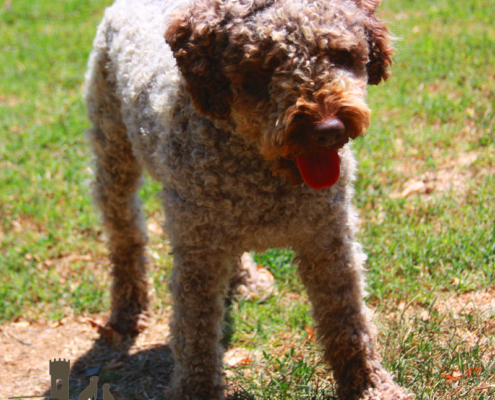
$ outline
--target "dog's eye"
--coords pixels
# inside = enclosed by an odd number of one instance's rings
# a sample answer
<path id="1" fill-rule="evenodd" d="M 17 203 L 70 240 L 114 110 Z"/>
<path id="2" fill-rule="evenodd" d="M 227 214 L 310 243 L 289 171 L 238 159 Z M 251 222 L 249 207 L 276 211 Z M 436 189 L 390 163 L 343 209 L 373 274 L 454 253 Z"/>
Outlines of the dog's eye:
<path id="1" fill-rule="evenodd" d="M 342 50 L 338 51 L 332 51 L 330 55 L 331 59 L 332 62 L 336 65 L 346 67 L 352 67 L 354 63 L 354 59 L 350 52 L 345 50 Z"/>
<path id="2" fill-rule="evenodd" d="M 296 122 L 304 119 L 305 117 L 305 115 L 301 113 L 298 113 L 294 115 L 292 119 L 292 122 Z"/>

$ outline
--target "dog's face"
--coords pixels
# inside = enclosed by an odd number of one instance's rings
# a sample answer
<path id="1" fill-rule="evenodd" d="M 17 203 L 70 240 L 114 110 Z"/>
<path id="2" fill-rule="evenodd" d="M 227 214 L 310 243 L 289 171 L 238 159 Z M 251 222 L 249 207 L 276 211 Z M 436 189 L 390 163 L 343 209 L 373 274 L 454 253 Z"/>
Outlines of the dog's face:
<path id="1" fill-rule="evenodd" d="M 198 112 L 213 119 L 226 120 L 232 117 L 236 123 L 238 132 L 255 140 L 265 158 L 270 161 L 273 172 L 284 176 L 294 185 L 304 182 L 316 189 L 331 186 L 338 177 L 339 162 L 337 150 L 349 141 L 365 133 L 370 121 L 370 111 L 365 102 L 367 84 L 376 84 L 387 78 L 392 52 L 386 26 L 373 15 L 379 0 L 201 0 L 182 13 L 174 16 L 165 35 L 172 49 L 188 91 Z"/>

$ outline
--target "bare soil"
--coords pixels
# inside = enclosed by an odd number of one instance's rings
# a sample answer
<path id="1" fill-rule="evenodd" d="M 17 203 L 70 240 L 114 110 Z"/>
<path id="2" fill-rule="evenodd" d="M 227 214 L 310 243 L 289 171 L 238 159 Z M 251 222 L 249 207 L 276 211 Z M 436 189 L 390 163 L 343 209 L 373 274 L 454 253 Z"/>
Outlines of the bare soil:
<path id="1" fill-rule="evenodd" d="M 57 322 L 44 322 L 20 321 L 7 323 L 0 327 L 0 399 L 16 396 L 50 396 L 49 359 L 71 359 L 70 397 L 76 400 L 81 391 L 88 386 L 90 376 L 98 374 L 100 391 L 103 384 L 108 382 L 114 398 L 145 399 L 162 399 L 168 383 L 173 365 L 173 358 L 168 344 L 170 310 L 166 310 L 164 314 L 152 321 L 148 329 L 133 342 L 121 340 L 117 335 L 102 334 L 102 326 L 108 315 L 94 315 L 90 318 L 80 317 L 70 317 Z M 439 296 L 433 310 L 444 316 L 449 325 L 460 323 L 467 312 L 479 317 L 483 323 L 475 329 L 459 327 L 456 335 L 462 335 L 466 347 L 479 346 L 488 350 L 483 358 L 489 363 L 495 356 L 495 350 L 491 342 L 495 333 L 495 288 L 466 294 L 455 296 Z M 433 318 L 431 311 L 412 305 L 399 305 L 394 312 L 384 306 L 383 311 L 390 310 L 385 314 L 376 313 L 375 317 L 381 327 L 387 329 L 394 325 L 397 314 L 402 314 L 401 321 L 407 324 L 409 319 L 413 321 L 419 313 L 425 319 Z M 225 364 L 232 369 L 252 358 L 253 354 L 241 348 L 231 348 L 225 355 Z M 227 370 L 227 378 L 233 374 Z M 443 338 L 438 337 L 439 344 Z"/>
<path id="2" fill-rule="evenodd" d="M 100 391 L 103 383 L 109 383 L 111 391 L 115 398 L 123 397 L 134 399 L 162 398 L 173 364 L 173 359 L 167 343 L 168 329 L 168 316 L 166 315 L 156 321 L 132 343 L 100 336 L 97 329 L 86 318 L 78 317 L 63 320 L 56 323 L 52 322 L 32 323 L 25 320 L 6 324 L 0 327 L 0 384 L 0 398 L 5 399 L 14 396 L 50 396 L 49 359 L 71 359 L 70 394 L 71 399 L 77 399 L 81 391 L 88 386 L 90 375 L 98 374 Z M 90 319 L 102 322 L 106 320 L 106 315 L 97 315 Z"/>

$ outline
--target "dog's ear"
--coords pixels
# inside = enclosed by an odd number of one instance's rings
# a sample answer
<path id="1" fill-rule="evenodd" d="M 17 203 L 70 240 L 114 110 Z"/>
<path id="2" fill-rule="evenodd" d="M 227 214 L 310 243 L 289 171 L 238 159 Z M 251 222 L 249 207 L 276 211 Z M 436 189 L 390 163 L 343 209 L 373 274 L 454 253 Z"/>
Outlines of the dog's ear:
<path id="1" fill-rule="evenodd" d="M 388 78 L 390 74 L 389 68 L 392 64 L 392 57 L 394 50 L 391 44 L 391 38 L 386 23 L 378 20 L 372 14 L 368 18 L 368 22 L 365 27 L 369 48 L 369 60 L 366 66 L 368 77 L 368 84 L 372 85 L 376 85 Z M 373 1 L 366 1 L 370 3 Z"/>
<path id="2" fill-rule="evenodd" d="M 229 80 L 224 73 L 221 61 L 223 53 L 228 45 L 228 38 L 222 27 L 221 19 L 217 10 L 203 4 L 196 4 L 197 6 L 181 14 L 177 14 L 171 19 L 165 34 L 165 40 L 170 45 L 180 71 L 185 79 L 187 92 L 191 95 L 195 107 L 200 114 L 219 120 L 227 120 L 230 115 L 233 96 Z"/>
<path id="3" fill-rule="evenodd" d="M 373 85 L 377 85 L 383 80 L 385 81 L 390 75 L 388 68 L 392 65 L 392 61 L 391 57 L 394 53 L 394 49 L 391 45 L 391 37 L 388 31 L 387 24 L 377 19 L 374 15 L 382 0 L 354 0 L 358 7 L 364 10 L 367 16 L 367 21 L 365 24 L 365 30 L 367 37 L 369 48 L 369 61 L 366 66 L 368 77 L 368 84 Z"/>
<path id="4" fill-rule="evenodd" d="M 380 4 L 382 0 L 355 0 L 355 1 L 359 7 L 365 10 L 370 13 L 374 13 Z"/>

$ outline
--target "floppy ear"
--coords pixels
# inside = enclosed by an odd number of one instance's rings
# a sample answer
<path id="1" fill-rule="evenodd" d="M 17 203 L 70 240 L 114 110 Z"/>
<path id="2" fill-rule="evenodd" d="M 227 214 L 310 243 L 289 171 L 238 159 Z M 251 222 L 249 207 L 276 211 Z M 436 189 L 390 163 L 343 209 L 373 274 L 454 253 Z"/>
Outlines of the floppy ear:
<path id="1" fill-rule="evenodd" d="M 392 64 L 392 57 L 394 50 L 391 44 L 391 36 L 389 35 L 386 23 L 380 21 L 371 15 L 368 18 L 369 23 L 366 24 L 365 29 L 367 36 L 369 48 L 369 60 L 366 66 L 368 77 L 368 84 L 373 85 L 379 84 L 382 80 L 384 81 L 389 77 L 390 73 L 388 69 Z M 369 4 L 371 1 L 367 1 Z"/>
<path id="2" fill-rule="evenodd" d="M 369 12 L 370 13 L 374 13 L 380 4 L 382 0 L 355 0 L 355 1 L 359 7 Z"/>
<path id="3" fill-rule="evenodd" d="M 231 112 L 231 104 L 233 97 L 229 80 L 225 75 L 221 63 L 222 55 L 228 44 L 228 38 L 221 23 L 221 19 L 218 15 L 217 10 L 211 9 L 210 5 L 196 4 L 196 6 L 181 14 L 175 15 L 171 21 L 165 34 L 165 40 L 170 46 L 179 68 L 186 82 L 186 90 L 191 96 L 195 107 L 200 114 L 219 120 L 227 120 Z"/>

